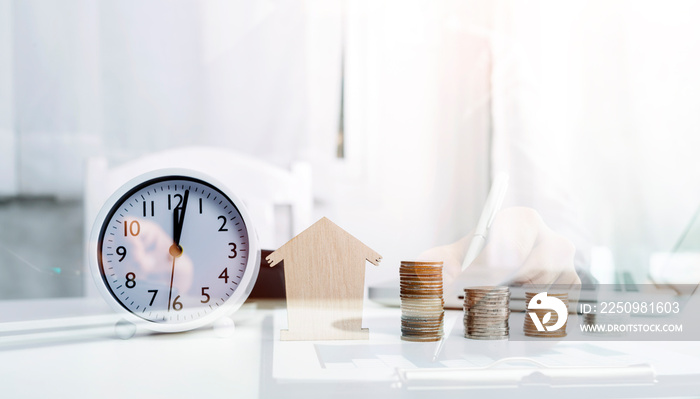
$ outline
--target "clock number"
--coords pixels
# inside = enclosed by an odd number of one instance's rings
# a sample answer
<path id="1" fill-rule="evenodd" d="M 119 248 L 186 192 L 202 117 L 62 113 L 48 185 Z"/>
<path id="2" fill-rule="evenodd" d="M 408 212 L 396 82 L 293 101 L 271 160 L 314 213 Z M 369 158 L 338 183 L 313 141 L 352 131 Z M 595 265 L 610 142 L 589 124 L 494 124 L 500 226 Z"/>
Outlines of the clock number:
<path id="1" fill-rule="evenodd" d="M 231 250 L 232 253 L 233 251 L 233 256 L 230 255 L 227 257 L 232 259 L 237 257 L 237 245 L 234 243 L 229 243 L 228 245 L 232 247 Z"/>
<path id="2" fill-rule="evenodd" d="M 121 256 L 121 259 L 120 257 L 119 262 L 122 262 L 125 257 L 127 253 L 127 251 L 125 247 L 123 246 L 119 246 L 116 250 L 117 255 Z"/>
<path id="3" fill-rule="evenodd" d="M 228 279 L 229 277 L 227 272 L 227 268 L 225 268 L 222 272 L 218 278 L 226 280 L 225 281 L 225 283 L 228 283 Z"/>
<path id="4" fill-rule="evenodd" d="M 218 231 L 223 232 L 228 230 L 229 229 L 225 228 L 226 222 L 226 217 L 222 215 L 217 218 L 223 220 L 223 222 L 221 226 Z"/>
<path id="5" fill-rule="evenodd" d="M 150 301 L 149 306 L 152 306 L 156 297 L 158 290 L 148 290 L 148 292 L 153 294 L 153 295 Z"/>
<path id="6" fill-rule="evenodd" d="M 210 288 L 208 287 L 202 287 L 202 296 L 207 298 L 204 300 L 199 301 L 202 303 L 208 303 L 210 299 L 210 295 L 206 293 L 206 289 L 207 290 Z"/>
<path id="7" fill-rule="evenodd" d="M 199 198 L 199 214 L 202 214 L 202 198 Z"/>
<path id="8" fill-rule="evenodd" d="M 183 196 L 180 194 L 175 194 L 174 197 L 178 199 L 178 202 L 175 208 L 179 208 L 181 205 L 183 200 Z M 171 196 L 172 195 L 168 194 L 168 210 L 172 210 L 171 203 Z"/>
<path id="9" fill-rule="evenodd" d="M 145 200 L 143 203 L 143 216 L 146 217 L 147 215 L 147 203 Z M 150 201 L 150 211 L 152 218 L 154 215 L 154 201 Z"/>
<path id="10" fill-rule="evenodd" d="M 140 232 L 140 226 L 139 222 L 134 220 L 129 223 L 128 224 L 125 220 L 124 225 L 124 231 L 125 237 L 129 235 L 129 233 L 133 236 L 137 236 Z"/>
<path id="11" fill-rule="evenodd" d="M 174 298 L 172 306 L 173 310 L 178 311 L 182 310 L 183 306 L 183 304 L 177 300 L 181 297 L 179 295 Z"/>
<path id="12" fill-rule="evenodd" d="M 134 288 L 136 285 L 135 279 L 136 277 L 135 273 L 131 272 L 130 272 L 126 274 L 126 281 L 125 286 L 130 289 Z"/>

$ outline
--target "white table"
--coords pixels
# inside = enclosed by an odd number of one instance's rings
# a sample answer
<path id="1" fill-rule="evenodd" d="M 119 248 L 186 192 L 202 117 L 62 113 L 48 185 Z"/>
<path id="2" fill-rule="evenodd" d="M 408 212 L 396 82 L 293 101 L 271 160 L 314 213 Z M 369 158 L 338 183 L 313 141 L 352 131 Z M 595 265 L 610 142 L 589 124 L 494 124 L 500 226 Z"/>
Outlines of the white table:
<path id="1" fill-rule="evenodd" d="M 0 303 L 0 386 L 2 398 L 119 397 L 217 398 L 294 397 L 315 398 L 340 397 L 427 397 L 427 391 L 439 390 L 439 397 L 481 397 L 485 395 L 515 397 L 540 397 L 552 394 L 587 398 L 610 394 L 628 396 L 700 393 L 700 342 L 629 342 L 603 343 L 595 349 L 632 353 L 644 363 L 653 367 L 660 377 L 654 383 L 641 386 L 602 386 L 580 382 L 578 386 L 552 386 L 532 380 L 526 384 L 464 387 L 457 389 L 454 383 L 430 384 L 426 387 L 414 386 L 398 379 L 395 368 L 439 368 L 443 370 L 485 364 L 494 353 L 510 356 L 532 357 L 550 362 L 575 360 L 580 363 L 587 360 L 585 353 L 595 344 L 585 342 L 561 344 L 508 341 L 475 341 L 464 339 L 459 322 L 452 330 L 436 362 L 431 361 L 437 345 L 402 342 L 398 335 L 400 311 L 395 308 L 381 308 L 367 302 L 364 323 L 371 331 L 370 341 L 280 342 L 278 330 L 284 322 L 284 302 L 260 301 L 245 305 L 234 317 L 237 331 L 231 336 L 223 339 L 210 329 L 174 334 L 153 334 L 141 331 L 131 339 L 123 340 L 115 336 L 114 323 L 117 319 L 100 299 L 57 299 Z M 518 333 L 523 314 L 513 313 L 510 318 L 513 338 Z M 461 312 L 448 312 L 448 321 L 461 317 Z M 675 369 L 669 360 L 674 358 L 680 362 Z M 632 358 L 609 357 L 617 362 Z M 696 377 L 685 377 L 684 370 Z M 582 353 L 578 359 L 571 353 Z"/>

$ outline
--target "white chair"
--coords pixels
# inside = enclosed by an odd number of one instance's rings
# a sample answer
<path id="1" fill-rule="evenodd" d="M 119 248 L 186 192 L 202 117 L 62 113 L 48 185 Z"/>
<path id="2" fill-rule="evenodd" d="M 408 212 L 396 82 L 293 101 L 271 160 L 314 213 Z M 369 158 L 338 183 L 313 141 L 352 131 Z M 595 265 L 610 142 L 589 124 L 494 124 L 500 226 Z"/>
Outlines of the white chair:
<path id="1" fill-rule="evenodd" d="M 289 171 L 270 164 L 253 157 L 225 149 L 205 147 L 184 147 L 151 154 L 119 166 L 110 168 L 105 158 L 89 158 L 85 164 L 84 197 L 84 239 L 87 243 L 97 214 L 109 196 L 118 188 L 131 179 L 146 172 L 166 168 L 183 168 L 195 170 L 211 176 L 226 185 L 240 197 L 248 210 L 259 237 L 261 248 L 274 250 L 310 225 L 313 202 L 310 165 L 300 162 L 292 164 Z M 85 296 L 96 296 L 97 292 L 89 272 L 85 270 Z M 89 264 L 87 257 L 84 263 L 86 269 Z"/>

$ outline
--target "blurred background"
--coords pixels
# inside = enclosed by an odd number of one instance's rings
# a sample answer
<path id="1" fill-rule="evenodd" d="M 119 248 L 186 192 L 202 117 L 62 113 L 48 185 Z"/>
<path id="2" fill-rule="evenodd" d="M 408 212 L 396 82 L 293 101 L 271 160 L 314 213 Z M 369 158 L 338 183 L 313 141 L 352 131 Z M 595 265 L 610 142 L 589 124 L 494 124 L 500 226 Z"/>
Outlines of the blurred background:
<path id="1" fill-rule="evenodd" d="M 85 213 L 86 165 L 95 158 L 114 168 L 167 149 L 208 146 L 229 149 L 286 170 L 299 161 L 311 167 L 314 221 L 325 215 L 385 257 L 379 268 L 367 268 L 368 284 L 396 277 L 399 261 L 412 259 L 428 248 L 453 242 L 474 228 L 494 173 L 508 171 L 512 178 L 505 205 L 533 206 L 550 226 L 577 245 L 577 267 L 588 269 L 602 282 L 610 282 L 615 272 L 626 271 L 644 281 L 654 257 L 674 249 L 700 203 L 700 133 L 700 24 L 700 1 L 526 1 L 202 0 L 196 1 L 0 0 L 0 299 L 82 296 L 86 291 L 85 228 L 95 222 Z M 269 246 L 283 244 L 282 234 Z"/>

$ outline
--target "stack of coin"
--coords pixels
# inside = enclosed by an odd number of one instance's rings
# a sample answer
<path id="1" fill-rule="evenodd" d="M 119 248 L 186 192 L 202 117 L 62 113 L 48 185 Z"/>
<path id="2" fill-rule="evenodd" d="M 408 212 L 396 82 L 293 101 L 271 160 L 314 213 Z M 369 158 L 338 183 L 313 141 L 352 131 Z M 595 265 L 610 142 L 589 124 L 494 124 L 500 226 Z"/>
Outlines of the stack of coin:
<path id="1" fill-rule="evenodd" d="M 554 331 L 548 331 L 545 327 L 555 325 L 559 317 L 554 309 L 529 309 L 528 306 L 532 298 L 540 292 L 526 292 L 525 297 L 526 297 L 525 302 L 527 308 L 524 320 L 524 335 L 530 337 L 555 338 L 565 337 L 567 335 L 566 330 L 567 325 L 566 323 L 560 328 Z M 553 297 L 562 301 L 566 306 L 568 311 L 568 293 L 561 293 L 547 292 L 547 297 Z M 542 325 L 545 329 L 545 331 L 538 331 L 530 315 L 531 312 L 534 312 Z M 542 322 L 548 313 L 550 314 L 548 322 Z"/>
<path id="2" fill-rule="evenodd" d="M 465 294 L 464 305 L 464 332 L 466 338 L 485 340 L 494 340 L 507 339 L 509 336 L 509 326 L 508 322 L 510 313 L 509 306 L 510 294 L 509 287 L 473 287 L 464 289 Z"/>
<path id="3" fill-rule="evenodd" d="M 442 276 L 442 262 L 401 262 L 400 271 L 401 325 L 402 340 L 423 342 L 428 341 L 437 341 L 442 338 L 444 325 L 444 308 Z"/>

